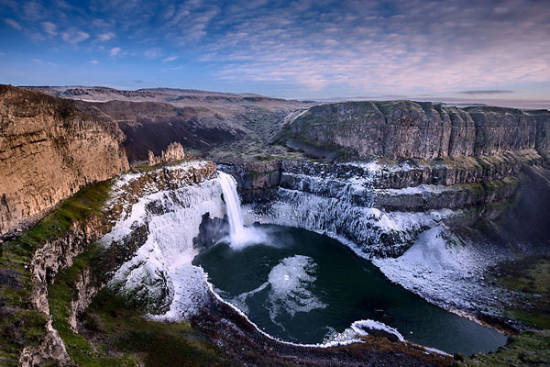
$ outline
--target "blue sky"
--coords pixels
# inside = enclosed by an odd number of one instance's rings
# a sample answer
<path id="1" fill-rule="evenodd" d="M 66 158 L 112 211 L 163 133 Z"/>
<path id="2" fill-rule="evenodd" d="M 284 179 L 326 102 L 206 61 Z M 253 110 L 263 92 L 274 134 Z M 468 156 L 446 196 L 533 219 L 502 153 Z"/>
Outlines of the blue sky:
<path id="1" fill-rule="evenodd" d="M 236 92 L 250 92 L 273 96 L 303 98 L 320 98 L 366 96 L 435 96 L 531 99 L 550 99 L 550 0 L 448 0 L 335 1 L 329 0 L 281 1 L 254 0 L 216 1 L 193 0 L 185 1 L 90 0 L 86 1 L 0 0 L 0 82 L 18 85 L 101 85 L 130 89 L 162 86 Z"/>

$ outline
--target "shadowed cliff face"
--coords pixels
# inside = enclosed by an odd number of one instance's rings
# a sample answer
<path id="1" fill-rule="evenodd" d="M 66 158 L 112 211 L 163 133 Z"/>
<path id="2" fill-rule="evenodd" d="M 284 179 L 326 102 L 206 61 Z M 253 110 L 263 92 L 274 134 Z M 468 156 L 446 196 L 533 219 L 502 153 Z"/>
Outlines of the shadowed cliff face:
<path id="1" fill-rule="evenodd" d="M 87 184 L 108 179 L 128 169 L 128 162 L 125 154 L 119 145 L 125 137 L 117 125 L 107 120 L 92 116 L 79 110 L 74 102 L 52 97 L 39 93 L 7 86 L 0 86 L 0 234 L 7 232 L 28 219 L 39 216 L 62 200 L 77 192 L 81 187 Z"/>
<path id="2" fill-rule="evenodd" d="M 188 150 L 195 150 L 199 155 L 215 159 L 229 155 L 236 157 L 263 154 L 272 147 L 268 144 L 279 131 L 286 115 L 294 111 L 310 107 L 314 103 L 272 98 L 247 94 L 237 94 L 191 90 L 162 88 L 127 91 L 101 87 L 28 87 L 59 97 L 78 100 L 79 106 L 94 114 L 98 114 L 117 122 L 126 136 L 124 145 L 130 161 L 145 160 L 150 149 L 157 155 L 172 142 L 179 142 Z"/>
<path id="3" fill-rule="evenodd" d="M 99 103 L 79 102 L 79 105 L 93 113 L 102 115 L 117 122 L 126 137 L 124 145 L 130 161 L 146 160 L 149 149 L 157 155 L 173 141 L 177 141 L 188 149 L 205 150 L 213 146 L 232 141 L 246 135 L 247 131 L 240 126 L 233 126 L 230 122 L 226 121 L 224 116 L 204 107 L 177 107 L 168 103 L 152 102 L 132 102 L 119 100 Z"/>
<path id="4" fill-rule="evenodd" d="M 281 140 L 287 144 L 299 141 L 331 149 L 345 149 L 359 158 L 368 158 L 374 156 L 393 158 L 411 158 L 432 159 L 448 157 L 492 155 L 508 151 L 517 151 L 527 149 L 535 149 L 544 156 L 548 152 L 550 137 L 548 130 L 550 123 L 550 113 L 544 110 L 536 111 L 523 111 L 515 109 L 490 107 L 471 107 L 467 108 L 447 107 L 430 103 L 417 103 L 409 101 L 393 101 L 391 102 L 355 102 L 331 104 L 315 106 L 289 123 L 282 131 Z"/>

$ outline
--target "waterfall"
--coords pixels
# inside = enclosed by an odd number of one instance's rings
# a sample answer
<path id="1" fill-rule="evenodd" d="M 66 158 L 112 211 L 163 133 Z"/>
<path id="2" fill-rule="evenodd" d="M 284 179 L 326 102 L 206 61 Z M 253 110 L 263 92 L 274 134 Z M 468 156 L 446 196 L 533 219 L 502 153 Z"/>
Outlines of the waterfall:
<path id="1" fill-rule="evenodd" d="M 245 227 L 243 223 L 243 219 L 239 197 L 237 191 L 237 187 L 235 179 L 229 174 L 219 171 L 219 178 L 218 180 L 222 189 L 224 200 L 226 205 L 227 213 L 230 229 L 230 237 L 231 247 L 236 248 L 240 248 L 247 244 L 256 243 L 265 241 L 265 236 L 259 229 L 251 227 Z"/>
<path id="2" fill-rule="evenodd" d="M 245 238 L 245 234 L 239 196 L 237 192 L 235 179 L 230 175 L 223 172 L 219 172 L 219 180 L 222 190 L 227 210 L 227 212 L 230 228 L 230 234 L 231 242 L 240 242 Z"/>

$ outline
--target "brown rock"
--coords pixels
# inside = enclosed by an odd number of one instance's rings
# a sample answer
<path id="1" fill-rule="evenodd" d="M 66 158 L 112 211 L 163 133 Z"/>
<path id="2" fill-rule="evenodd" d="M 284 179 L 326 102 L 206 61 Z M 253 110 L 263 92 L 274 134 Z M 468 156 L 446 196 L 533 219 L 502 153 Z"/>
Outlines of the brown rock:
<path id="1" fill-rule="evenodd" d="M 18 88 L 0 85 L 0 235 L 18 227 L 25 221 L 42 215 L 62 200 L 77 192 L 83 186 L 94 182 L 106 180 L 128 169 L 128 163 L 125 152 L 119 147 L 124 137 L 117 125 L 109 120 L 97 118 L 79 110 L 73 101 L 65 100 Z"/>
<path id="2" fill-rule="evenodd" d="M 152 166 L 163 163 L 163 164 L 176 162 L 184 159 L 185 155 L 184 150 L 181 144 L 177 142 L 172 142 L 167 146 L 166 150 L 162 151 L 159 157 L 155 156 L 153 152 L 149 150 L 148 153 L 148 162 L 149 166 Z"/>

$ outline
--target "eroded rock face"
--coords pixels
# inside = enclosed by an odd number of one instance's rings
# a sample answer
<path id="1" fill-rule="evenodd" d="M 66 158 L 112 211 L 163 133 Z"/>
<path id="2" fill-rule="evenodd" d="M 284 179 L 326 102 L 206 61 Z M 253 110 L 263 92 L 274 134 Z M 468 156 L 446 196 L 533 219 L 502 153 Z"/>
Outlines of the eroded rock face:
<path id="1" fill-rule="evenodd" d="M 458 108 L 429 103 L 418 103 L 410 101 L 393 101 L 389 102 L 349 102 L 314 106 L 290 122 L 283 133 L 283 140 L 301 141 L 311 144 L 328 148 L 349 150 L 353 154 L 361 158 L 373 157 L 434 159 L 448 157 L 492 155 L 508 151 L 518 151 L 528 149 L 535 149 L 542 155 L 548 154 L 549 140 L 550 112 L 544 110 L 526 111 L 511 108 L 481 107 Z"/>
<path id="2" fill-rule="evenodd" d="M 119 147 L 124 135 L 115 123 L 97 118 L 80 111 L 72 101 L 63 100 L 27 90 L 0 85 L 0 236 L 20 225 L 26 220 L 41 216 L 59 202 L 75 193 L 84 185 L 109 179 L 129 168 L 125 152 Z"/>
<path id="3" fill-rule="evenodd" d="M 36 347 L 26 346 L 20 356 L 19 363 L 24 366 L 35 366 L 54 359 L 60 365 L 68 365 L 72 363 L 64 344 L 57 331 L 52 325 L 48 300 L 48 285 L 52 283 L 59 271 L 72 265 L 75 259 L 79 255 L 92 243 L 111 230 L 113 225 L 120 216 L 128 215 L 127 210 L 144 196 L 194 185 L 211 178 L 216 174 L 216 165 L 211 162 L 187 162 L 176 166 L 164 167 L 144 173 L 128 174 L 120 178 L 114 185 L 111 199 L 107 208 L 102 209 L 102 213 L 93 214 L 88 218 L 76 221 L 63 235 L 46 243 L 34 253 L 31 262 L 31 270 L 32 288 L 31 301 L 33 308 L 48 316 L 45 339 Z M 71 304 L 68 321 L 73 331 L 78 332 L 77 325 L 78 315 L 86 309 L 97 292 L 104 285 L 92 279 L 89 269 L 85 269 L 75 285 L 77 293 Z M 115 267 L 130 258 L 140 244 L 137 236 L 125 238 L 129 243 L 129 248 L 112 255 L 110 266 Z M 166 208 L 156 207 L 149 209 L 154 213 L 157 209 L 166 212 Z M 134 228 L 135 232 L 139 232 L 139 228 Z"/>
<path id="4" fill-rule="evenodd" d="M 254 172 L 241 172 L 243 167 L 232 167 L 232 173 L 240 178 L 241 192 L 249 194 L 255 182 L 264 182 L 263 188 L 257 187 L 258 194 L 250 200 L 262 220 L 278 224 L 301 227 L 322 233 L 327 233 L 353 245 L 368 256 L 391 257 L 401 256 L 416 240 L 419 234 L 432 227 L 456 222 L 469 223 L 475 220 L 477 211 L 489 205 L 505 202 L 514 195 L 519 183 L 519 174 L 522 167 L 542 164 L 543 160 L 533 149 L 514 153 L 463 159 L 448 159 L 429 162 L 414 160 L 389 163 L 382 160 L 365 163 L 349 163 L 327 164 L 305 161 L 280 161 L 278 165 L 278 180 L 269 183 L 269 169 L 263 174 L 258 166 Z M 256 176 L 265 178 L 252 180 Z"/>
<path id="5" fill-rule="evenodd" d="M 53 327 L 52 322 L 50 319 L 46 326 L 46 335 L 42 343 L 36 347 L 25 347 L 20 355 L 19 364 L 23 367 L 30 367 L 50 364 L 52 360 L 56 361 L 58 365 L 63 366 L 71 365 L 71 360 L 64 343 L 58 332 Z"/>
<path id="6" fill-rule="evenodd" d="M 177 142 L 173 142 L 168 145 L 167 149 L 162 151 L 160 156 L 156 157 L 152 151 L 148 151 L 148 162 L 149 166 L 152 166 L 163 163 L 170 163 L 180 161 L 184 159 L 185 155 L 184 150 L 181 144 Z"/>

